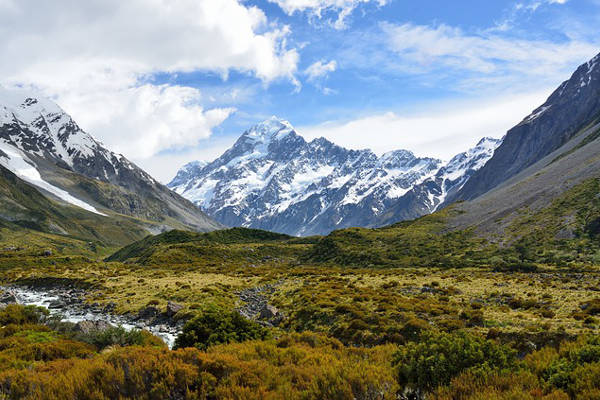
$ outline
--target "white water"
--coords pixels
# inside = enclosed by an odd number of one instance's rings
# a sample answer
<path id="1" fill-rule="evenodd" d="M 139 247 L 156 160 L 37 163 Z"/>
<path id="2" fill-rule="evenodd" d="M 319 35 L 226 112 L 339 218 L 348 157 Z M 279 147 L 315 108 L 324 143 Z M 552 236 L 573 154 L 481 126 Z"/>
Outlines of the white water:
<path id="1" fill-rule="evenodd" d="M 167 344 L 169 348 L 173 347 L 178 332 L 173 329 L 163 325 L 156 325 L 148 326 L 139 322 L 135 322 L 121 316 L 114 315 L 107 313 L 96 313 L 85 310 L 77 305 L 69 305 L 56 309 L 50 309 L 49 307 L 52 302 L 60 300 L 59 296 L 54 295 L 42 290 L 33 290 L 16 287 L 9 288 L 0 288 L 13 294 L 16 298 L 19 304 L 40 306 L 48 308 L 52 315 L 62 315 L 62 321 L 77 323 L 85 320 L 96 321 L 104 321 L 116 326 L 123 326 L 126 330 L 137 329 L 144 329 L 161 338 Z"/>

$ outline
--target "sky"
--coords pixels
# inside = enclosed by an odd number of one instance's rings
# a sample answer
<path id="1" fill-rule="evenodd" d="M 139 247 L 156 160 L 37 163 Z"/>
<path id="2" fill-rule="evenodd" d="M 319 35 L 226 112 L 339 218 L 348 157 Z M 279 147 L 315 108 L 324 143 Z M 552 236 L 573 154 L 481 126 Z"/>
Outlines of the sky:
<path id="1" fill-rule="evenodd" d="M 249 127 L 273 115 L 290 121 L 307 140 L 322 136 L 348 148 L 370 148 L 377 153 L 406 148 L 418 155 L 446 159 L 474 145 L 483 136 L 501 137 L 548 97 L 581 64 L 600 52 L 600 0 L 131 0 L 52 0 L 0 0 L 0 86 L 32 89 L 55 100 L 80 126 L 113 150 L 121 153 L 163 182 L 168 182 L 182 165 L 193 160 L 211 160 L 219 156 Z"/>

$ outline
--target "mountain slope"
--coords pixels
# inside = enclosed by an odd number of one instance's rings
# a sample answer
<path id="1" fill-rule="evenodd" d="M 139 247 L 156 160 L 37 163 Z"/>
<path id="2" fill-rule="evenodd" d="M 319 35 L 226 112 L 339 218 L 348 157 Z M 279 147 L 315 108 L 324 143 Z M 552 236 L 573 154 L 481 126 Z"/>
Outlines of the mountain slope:
<path id="1" fill-rule="evenodd" d="M 273 117 L 245 132 L 232 147 L 210 164 L 194 162 L 183 167 L 168 186 L 196 204 L 220 222 L 232 226 L 243 226 L 299 235 L 325 234 L 335 229 L 353 226 L 373 226 L 389 220 L 395 222 L 402 219 L 414 218 L 434 210 L 447 195 L 463 185 L 468 176 L 490 157 L 497 143 L 495 139 L 485 139 L 475 148 L 454 158 L 447 164 L 432 158 L 420 158 L 405 150 L 391 151 L 379 157 L 369 150 L 348 150 L 321 138 L 308 142 L 298 135 L 290 123 Z"/>
<path id="2" fill-rule="evenodd" d="M 91 245 L 94 250 L 98 247 L 112 247 L 135 241 L 147 235 L 152 223 L 141 224 L 139 220 L 130 217 L 114 215 L 110 217 L 69 204 L 62 204 L 54 201 L 43 195 L 37 187 L 23 180 L 4 167 L 0 165 L 0 226 L 7 230 L 8 235 L 2 235 L 2 242 L 14 242 L 18 236 L 26 235 L 27 239 L 18 244 L 31 246 L 35 241 L 36 236 L 32 231 L 46 232 L 53 235 L 43 237 L 43 243 L 47 245 L 51 244 L 70 243 L 85 249 Z M 66 238 L 75 239 L 71 243 Z"/>
<path id="3" fill-rule="evenodd" d="M 540 228 L 539 216 L 558 199 L 566 193 L 592 179 L 600 179 L 600 122 L 581 131 L 572 139 L 556 150 L 507 180 L 497 187 L 470 201 L 457 204 L 454 208 L 460 212 L 449 221 L 449 229 L 475 228 L 478 233 L 489 238 L 500 238 L 504 241 L 510 241 L 523 236 L 533 228 L 524 226 L 528 221 L 535 228 Z M 585 200 L 586 205 L 566 210 L 567 201 L 563 200 L 564 204 L 556 212 L 568 211 L 567 213 L 548 218 L 557 228 L 552 230 L 555 239 L 575 237 L 577 213 L 593 203 L 600 193 L 596 192 L 595 196 Z M 551 228 L 544 226 L 546 230 Z"/>
<path id="4" fill-rule="evenodd" d="M 74 205 L 93 213 L 102 214 L 122 214 L 153 223 L 140 222 L 152 232 L 175 228 L 187 228 L 205 232 L 222 227 L 192 204 L 159 183 L 124 157 L 110 151 L 79 127 L 63 110 L 50 100 L 22 91 L 0 89 L 0 164 L 13 172 L 22 179 L 37 187 L 54 200 Z"/>
<path id="5" fill-rule="evenodd" d="M 562 146 L 585 128 L 594 124 L 600 117 L 600 54 L 578 68 L 570 79 L 561 84 L 552 94 L 544 104 L 536 109 L 520 123 L 508 132 L 503 142 L 488 163 L 475 174 L 458 194 L 448 198 L 449 202 L 458 199 L 466 200 L 473 199 L 501 184 Z"/>

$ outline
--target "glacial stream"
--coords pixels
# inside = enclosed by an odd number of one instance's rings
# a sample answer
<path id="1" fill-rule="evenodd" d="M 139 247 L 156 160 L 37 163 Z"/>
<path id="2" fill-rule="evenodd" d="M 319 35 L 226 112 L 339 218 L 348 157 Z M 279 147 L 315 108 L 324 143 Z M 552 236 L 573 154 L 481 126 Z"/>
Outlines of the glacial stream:
<path id="1" fill-rule="evenodd" d="M 13 294 L 19 304 L 42 306 L 48 308 L 52 315 L 60 315 L 63 321 L 75 323 L 87 320 L 92 321 L 104 321 L 116 326 L 121 326 L 128 330 L 135 329 L 144 329 L 159 337 L 172 349 L 175 339 L 179 332 L 180 327 L 176 327 L 168 324 L 148 324 L 144 321 L 136 320 L 132 317 L 112 314 L 102 310 L 97 307 L 92 307 L 72 297 L 69 290 L 61 289 L 42 289 L 27 287 L 12 286 L 10 287 L 0 287 L 0 290 Z"/>

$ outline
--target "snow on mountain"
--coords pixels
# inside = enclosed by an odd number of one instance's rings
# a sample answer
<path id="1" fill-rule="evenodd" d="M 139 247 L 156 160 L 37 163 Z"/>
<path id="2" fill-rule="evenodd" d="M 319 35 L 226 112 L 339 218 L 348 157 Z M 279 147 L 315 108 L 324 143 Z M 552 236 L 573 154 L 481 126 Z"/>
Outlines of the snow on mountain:
<path id="1" fill-rule="evenodd" d="M 80 128 L 70 116 L 51 100 L 24 90 L 11 90 L 0 87 L 0 163 L 21 178 L 59 199 L 98 214 L 97 205 L 118 213 L 164 224 L 164 229 L 183 226 L 202 231 L 218 229 L 221 225 L 212 220 L 190 202 L 174 193 L 124 157 L 109 150 L 101 143 Z"/>
<path id="2" fill-rule="evenodd" d="M 273 117 L 247 130 L 228 151 L 211 163 L 190 163 L 184 166 L 168 186 L 200 207 L 220 222 L 230 226 L 244 226 L 300 235 L 323 234 L 335 229 L 352 226 L 369 226 L 416 187 L 427 182 L 435 193 L 427 197 L 428 204 L 422 204 L 413 214 L 422 215 L 421 209 L 432 210 L 443 201 L 445 194 L 460 185 L 467 171 L 477 168 L 489 158 L 493 139 L 484 139 L 473 149 L 455 157 L 447 164 L 432 158 L 420 158 L 405 150 L 391 151 L 379 157 L 370 150 L 348 150 L 321 138 L 308 142 L 297 133 L 289 122 Z"/>
<path id="3" fill-rule="evenodd" d="M 137 176 L 153 184 L 154 179 L 136 167 L 121 155 L 114 153 L 103 147 L 101 143 L 85 132 L 57 104 L 46 98 L 38 96 L 24 90 L 12 90 L 0 88 L 0 140 L 12 145 L 32 156 L 36 156 L 51 160 L 64 167 L 92 178 L 114 183 L 121 183 L 119 177 L 126 170 L 131 171 L 135 170 Z"/>
<path id="4" fill-rule="evenodd" d="M 0 164 L 14 173 L 22 179 L 48 192 L 66 202 L 94 213 L 105 216 L 105 215 L 89 204 L 71 195 L 67 192 L 43 180 L 34 163 L 30 160 L 18 149 L 4 142 L 0 141 Z"/>
<path id="5" fill-rule="evenodd" d="M 460 190 L 464 185 L 473 173 L 483 167 L 488 160 L 493 156 L 495 150 L 503 140 L 486 137 L 480 140 L 476 146 L 466 151 L 455 156 L 445 165 L 440 168 L 433 179 L 439 188 L 439 192 L 431 191 L 429 198 L 430 200 L 429 209 L 433 212 L 445 201 L 448 196 Z"/>

